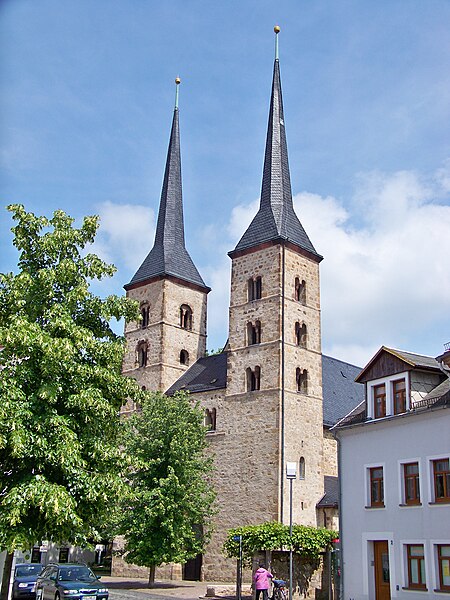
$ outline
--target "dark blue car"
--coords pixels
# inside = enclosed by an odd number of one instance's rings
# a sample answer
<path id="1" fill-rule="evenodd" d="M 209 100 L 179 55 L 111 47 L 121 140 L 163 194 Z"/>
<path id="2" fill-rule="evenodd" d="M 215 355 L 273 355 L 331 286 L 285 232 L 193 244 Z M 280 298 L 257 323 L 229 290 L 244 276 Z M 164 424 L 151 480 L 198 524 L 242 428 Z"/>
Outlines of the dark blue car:
<path id="1" fill-rule="evenodd" d="M 67 597 L 67 600 L 108 600 L 108 590 L 104 585 L 99 582 L 99 578 L 85 565 L 73 563 L 57 564 L 48 564 L 37 580 L 36 587 L 36 600 L 62 600 Z"/>
<path id="2" fill-rule="evenodd" d="M 13 600 L 22 600 L 35 599 L 35 588 L 38 575 L 40 574 L 44 567 L 41 563 L 25 563 L 21 564 L 15 566 L 12 594 Z"/>

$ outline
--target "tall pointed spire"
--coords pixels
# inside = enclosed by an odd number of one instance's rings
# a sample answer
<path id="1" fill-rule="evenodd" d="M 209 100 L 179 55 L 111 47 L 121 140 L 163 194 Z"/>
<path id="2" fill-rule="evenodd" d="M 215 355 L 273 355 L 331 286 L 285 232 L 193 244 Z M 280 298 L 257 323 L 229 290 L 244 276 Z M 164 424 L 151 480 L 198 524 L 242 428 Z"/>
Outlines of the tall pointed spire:
<path id="1" fill-rule="evenodd" d="M 178 88 L 180 82 L 178 76 L 175 80 L 176 86 L 175 104 L 160 203 L 154 245 L 152 249 L 130 282 L 125 289 L 155 277 L 172 276 L 209 290 L 202 279 L 185 247 L 182 189 L 180 141 L 179 127 Z"/>
<path id="2" fill-rule="evenodd" d="M 232 257 L 237 252 L 268 242 L 279 240 L 289 241 L 320 260 L 322 258 L 315 250 L 304 229 L 295 213 L 293 206 L 283 108 L 278 51 L 278 34 L 280 29 L 277 25 L 274 29 L 276 35 L 275 40 L 275 55 L 271 96 L 261 192 L 260 209 L 233 251 L 229 253 Z"/>

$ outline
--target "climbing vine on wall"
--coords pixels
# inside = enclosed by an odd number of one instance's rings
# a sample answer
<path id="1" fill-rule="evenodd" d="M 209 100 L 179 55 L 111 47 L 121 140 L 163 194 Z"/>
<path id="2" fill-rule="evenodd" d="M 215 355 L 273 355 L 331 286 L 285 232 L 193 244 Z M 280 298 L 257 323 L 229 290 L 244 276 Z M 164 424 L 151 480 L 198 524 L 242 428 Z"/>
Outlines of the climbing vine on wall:
<path id="1" fill-rule="evenodd" d="M 255 553 L 262 550 L 272 550 L 289 549 L 290 543 L 289 526 L 276 522 L 267 522 L 257 525 L 245 526 L 229 530 L 224 545 L 224 551 L 229 558 L 239 558 L 239 540 L 238 536 L 242 536 L 243 561 L 249 566 Z M 320 554 L 326 550 L 334 539 L 338 537 L 338 532 L 327 529 L 301 525 L 293 525 L 292 532 L 292 544 L 294 552 L 308 559 L 318 559 Z"/>

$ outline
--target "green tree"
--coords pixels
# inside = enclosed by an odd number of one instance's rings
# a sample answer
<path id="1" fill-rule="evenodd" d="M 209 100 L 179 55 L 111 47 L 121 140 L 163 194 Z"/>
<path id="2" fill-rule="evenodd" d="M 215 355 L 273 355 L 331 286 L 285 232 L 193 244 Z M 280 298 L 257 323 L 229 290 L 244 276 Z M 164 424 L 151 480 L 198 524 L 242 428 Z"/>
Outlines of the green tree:
<path id="1" fill-rule="evenodd" d="M 123 463 L 117 440 L 120 408 L 126 398 L 138 398 L 139 390 L 135 382 L 120 375 L 124 340 L 113 333 L 109 323 L 112 318 L 137 319 L 138 311 L 134 303 L 114 295 L 102 300 L 89 291 L 89 282 L 113 275 L 115 268 L 84 249 L 94 241 L 98 225 L 98 217 L 86 217 L 78 230 L 73 225 L 74 220 L 60 210 L 49 219 L 29 213 L 20 204 L 7 207 L 16 223 L 13 228 L 14 244 L 20 253 L 18 273 L 0 274 L 0 548 L 8 550 L 1 596 L 7 593 L 8 571 L 14 549 L 25 549 L 44 539 L 81 545 L 99 537 L 99 530 L 121 493 L 120 467 Z"/>
<path id="2" fill-rule="evenodd" d="M 150 567 L 149 585 L 153 584 L 155 567 L 163 563 L 172 562 L 182 563 L 202 552 L 210 536 L 210 520 L 214 510 L 214 494 L 210 481 L 212 460 L 206 453 L 206 429 L 203 424 L 203 412 L 198 405 L 193 405 L 187 393 L 180 392 L 171 397 L 158 393 L 146 393 L 140 410 L 128 418 L 125 426 L 124 449 L 132 462 L 129 474 L 130 494 L 123 509 L 122 532 L 126 538 L 125 559 L 134 564 Z"/>

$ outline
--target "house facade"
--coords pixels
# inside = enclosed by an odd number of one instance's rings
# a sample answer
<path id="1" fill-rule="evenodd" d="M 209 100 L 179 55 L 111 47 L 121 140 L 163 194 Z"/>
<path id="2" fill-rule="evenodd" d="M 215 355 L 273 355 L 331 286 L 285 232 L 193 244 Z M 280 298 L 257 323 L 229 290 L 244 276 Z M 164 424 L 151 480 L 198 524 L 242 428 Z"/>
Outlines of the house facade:
<path id="1" fill-rule="evenodd" d="M 441 598 L 450 591 L 450 349 L 437 359 L 383 347 L 356 378 L 365 388 L 365 401 L 335 427 L 340 449 L 340 536 L 342 548 L 343 598 L 383 600 L 391 598 Z"/>
<path id="2" fill-rule="evenodd" d="M 183 577 L 215 579 L 219 569 L 235 569 L 234 561 L 224 558 L 222 547 L 229 528 L 275 520 L 287 523 L 289 518 L 289 487 L 285 475 L 286 462 L 297 462 L 299 475 L 293 485 L 293 518 L 296 523 L 337 528 L 337 501 L 336 497 L 337 459 L 336 442 L 329 428 L 362 401 L 362 389 L 353 382 L 359 368 L 321 354 L 321 342 L 319 266 L 322 258 L 315 249 L 293 208 L 281 86 L 279 58 L 275 56 L 259 210 L 234 249 L 230 250 L 231 272 L 228 340 L 222 353 L 206 357 L 206 307 L 209 288 L 202 279 L 185 248 L 184 235 L 178 105 L 174 112 L 154 246 L 126 288 L 128 296 L 139 301 L 142 320 L 125 326 L 127 349 L 123 366 L 123 374 L 134 377 L 145 389 L 172 393 L 185 389 L 204 407 L 210 450 L 215 458 L 214 484 L 218 497 L 218 511 L 213 535 L 206 554 L 184 568 Z M 123 572 L 127 567 L 117 559 L 114 572 Z M 135 407 L 128 405 L 124 411 L 132 411 Z"/>

